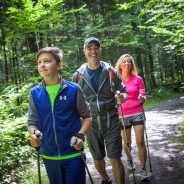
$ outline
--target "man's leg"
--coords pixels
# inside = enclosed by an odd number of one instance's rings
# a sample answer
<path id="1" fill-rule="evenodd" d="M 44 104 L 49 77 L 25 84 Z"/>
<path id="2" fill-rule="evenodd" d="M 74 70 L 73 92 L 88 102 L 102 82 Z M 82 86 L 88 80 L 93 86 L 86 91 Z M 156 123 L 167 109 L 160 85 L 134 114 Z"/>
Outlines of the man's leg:
<path id="1" fill-rule="evenodd" d="M 120 158 L 114 159 L 111 158 L 110 160 L 112 165 L 113 176 L 114 176 L 116 184 L 125 184 L 125 172 L 124 167 L 122 163 Z"/>
<path id="2" fill-rule="evenodd" d="M 116 121 L 112 121 L 111 124 L 110 128 L 105 132 L 107 132 L 105 136 L 105 140 L 107 153 L 107 157 L 110 158 L 111 163 L 112 167 L 113 174 L 115 181 L 116 184 L 125 184 L 125 174 L 124 167 L 121 160 L 122 150 L 122 145 L 121 128 L 121 123 Z"/>
<path id="3" fill-rule="evenodd" d="M 94 160 L 94 163 L 96 168 L 100 175 L 102 180 L 107 180 L 108 179 L 108 175 L 107 175 L 105 167 L 105 163 L 104 159 L 102 160 Z"/>
<path id="4" fill-rule="evenodd" d="M 95 168 L 96 168 L 101 177 L 101 180 L 105 180 L 105 182 L 108 178 L 108 176 L 106 172 L 105 163 L 104 159 L 106 155 L 105 150 L 104 140 L 99 131 L 99 130 L 98 126 L 96 122 L 93 122 L 93 123 L 88 132 L 87 133 L 87 142 L 94 161 Z"/>

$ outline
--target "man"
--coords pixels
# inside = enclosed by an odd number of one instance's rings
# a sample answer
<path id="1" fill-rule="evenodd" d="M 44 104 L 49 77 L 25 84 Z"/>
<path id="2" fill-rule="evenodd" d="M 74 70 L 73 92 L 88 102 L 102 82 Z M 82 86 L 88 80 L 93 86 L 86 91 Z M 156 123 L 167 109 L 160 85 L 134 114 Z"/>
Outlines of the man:
<path id="1" fill-rule="evenodd" d="M 91 123 L 91 118 L 89 105 L 84 97 L 84 95 L 79 85 L 65 80 L 59 75 L 59 71 L 63 68 L 63 56 L 62 52 L 59 48 L 51 47 L 47 47 L 40 50 L 37 55 L 37 59 L 38 71 L 43 80 L 40 84 L 32 88 L 30 92 L 29 99 L 28 126 L 30 137 L 31 146 L 36 147 L 40 146 L 43 158 L 43 161 L 49 178 L 50 184 L 85 184 L 85 166 L 83 160 L 82 160 L 80 151 L 83 147 L 84 135 L 87 131 Z M 70 145 L 70 141 L 73 136 L 76 136 L 76 145 Z M 43 134 L 38 139 L 35 134 L 37 129 Z M 83 124 L 81 125 L 80 117 L 83 118 Z"/>
<path id="2" fill-rule="evenodd" d="M 92 116 L 92 125 L 89 130 L 87 134 L 87 139 L 90 151 L 93 157 L 95 166 L 100 175 L 102 179 L 101 184 L 111 184 L 112 182 L 107 173 L 105 167 L 105 163 L 104 159 L 106 155 L 105 149 L 107 151 L 107 155 L 110 159 L 112 165 L 112 169 L 116 184 L 125 184 L 125 178 L 124 167 L 121 161 L 121 151 L 122 147 L 121 136 L 121 124 L 118 118 L 118 114 L 116 106 L 116 100 L 119 105 L 128 98 L 124 86 L 122 86 L 120 77 L 114 69 L 108 63 L 100 61 L 100 58 L 102 50 L 100 46 L 100 42 L 96 37 L 91 37 L 86 39 L 84 43 L 84 53 L 87 59 L 87 63 L 83 64 L 76 72 L 73 77 L 73 81 L 78 82 L 84 92 L 86 98 L 90 105 Z M 120 95 L 115 95 L 117 91 L 121 91 Z"/>

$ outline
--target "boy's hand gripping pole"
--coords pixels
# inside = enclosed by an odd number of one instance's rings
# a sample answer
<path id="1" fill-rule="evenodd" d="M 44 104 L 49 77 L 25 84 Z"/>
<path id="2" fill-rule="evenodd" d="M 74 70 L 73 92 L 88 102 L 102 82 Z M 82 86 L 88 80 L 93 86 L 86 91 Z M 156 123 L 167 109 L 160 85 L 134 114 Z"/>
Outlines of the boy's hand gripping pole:
<path id="1" fill-rule="evenodd" d="M 82 159 L 88 174 L 91 184 L 94 184 L 92 177 L 89 171 L 88 167 L 86 163 L 86 161 L 82 154 L 83 154 L 82 151 L 83 150 L 80 151 L 81 157 Z M 73 136 L 70 141 L 70 145 L 72 146 L 76 144 L 77 142 L 77 137 L 75 136 Z"/>

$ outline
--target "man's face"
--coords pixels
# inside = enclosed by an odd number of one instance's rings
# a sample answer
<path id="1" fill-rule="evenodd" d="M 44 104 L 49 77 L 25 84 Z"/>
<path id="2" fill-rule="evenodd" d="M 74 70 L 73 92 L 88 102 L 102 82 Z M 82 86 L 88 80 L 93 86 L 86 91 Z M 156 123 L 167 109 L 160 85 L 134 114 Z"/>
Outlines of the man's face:
<path id="1" fill-rule="evenodd" d="M 100 61 L 101 52 L 101 48 L 98 46 L 97 45 L 95 42 L 91 42 L 86 48 L 85 46 L 84 53 L 88 61 L 96 61 L 96 62 Z"/>
<path id="2" fill-rule="evenodd" d="M 57 63 L 57 62 L 51 54 L 47 53 L 42 53 L 39 57 L 37 61 L 38 71 L 40 75 L 41 76 L 45 79 L 46 78 L 51 78 L 57 75 L 58 75 L 60 69 L 64 68 L 63 67 L 61 63 Z"/>

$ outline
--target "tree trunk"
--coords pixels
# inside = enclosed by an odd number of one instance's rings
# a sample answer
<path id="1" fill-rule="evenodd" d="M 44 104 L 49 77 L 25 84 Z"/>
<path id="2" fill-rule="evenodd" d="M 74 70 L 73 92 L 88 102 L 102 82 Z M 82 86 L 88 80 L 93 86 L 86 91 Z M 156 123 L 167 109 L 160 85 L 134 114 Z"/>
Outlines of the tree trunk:
<path id="1" fill-rule="evenodd" d="M 150 65 L 150 73 L 151 81 L 150 81 L 152 85 L 151 86 L 151 87 L 156 88 L 157 87 L 155 78 L 154 73 L 154 65 L 153 58 L 151 50 L 151 45 L 149 41 L 147 41 L 148 47 L 148 54 Z"/>
<path id="2" fill-rule="evenodd" d="M 82 36 L 82 31 L 81 29 L 82 25 L 81 27 L 80 13 L 76 13 L 76 12 L 74 13 L 75 17 L 75 21 L 76 19 L 75 24 L 76 28 L 75 29 L 76 37 L 79 38 Z M 83 58 L 81 53 L 83 53 L 82 48 L 81 50 L 79 46 L 78 48 L 77 51 L 76 55 L 77 53 L 77 58 L 78 62 L 82 62 L 82 58 Z M 80 0 L 74 0 L 73 5 L 75 10 L 76 9 L 80 8 Z"/>
<path id="3" fill-rule="evenodd" d="M 154 74 L 154 63 L 152 53 L 152 47 L 150 43 L 149 36 L 148 38 L 148 34 L 145 30 L 144 34 L 145 42 L 145 46 L 147 46 L 147 53 L 146 53 L 149 64 L 148 66 L 147 64 L 147 68 L 148 72 L 146 72 L 148 76 L 147 78 L 148 80 L 150 90 L 151 89 L 156 88 L 156 82 Z"/>
<path id="4" fill-rule="evenodd" d="M 7 84 L 9 80 L 9 79 L 8 64 L 6 52 L 6 41 L 4 31 L 4 29 L 2 29 L 2 39 L 3 53 L 4 57 L 5 69 L 5 83 Z"/>
<path id="5" fill-rule="evenodd" d="M 162 59 L 163 55 L 162 51 L 158 50 L 158 57 L 157 55 L 158 59 L 159 69 L 158 68 L 159 72 L 159 78 L 161 78 L 157 80 L 159 80 L 158 86 L 162 86 L 164 81 L 164 75 L 163 77 L 164 74 L 162 60 L 163 62 L 163 57 Z"/>
<path id="6" fill-rule="evenodd" d="M 140 48 L 136 48 L 135 51 L 136 55 L 136 59 L 137 63 L 136 61 L 138 69 L 138 73 L 143 79 L 144 80 L 145 80 L 143 68 L 142 58 L 142 54 L 140 53 L 142 53 Z"/>
<path id="7" fill-rule="evenodd" d="M 38 49 L 36 37 L 34 32 L 31 32 L 28 37 L 27 39 L 28 43 L 28 44 L 30 51 L 36 53 L 34 52 L 38 52 Z"/>
<path id="8" fill-rule="evenodd" d="M 15 53 L 15 47 L 12 47 L 12 64 L 13 66 L 12 67 L 13 79 L 12 79 L 14 84 L 17 86 L 18 84 L 17 78 L 17 74 L 16 71 L 17 73 L 16 64 L 16 60 L 15 56 L 16 58 Z"/>

